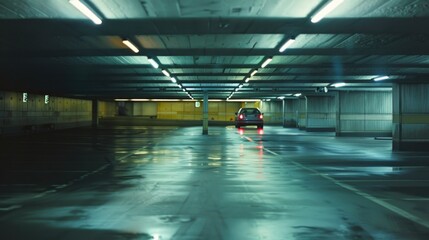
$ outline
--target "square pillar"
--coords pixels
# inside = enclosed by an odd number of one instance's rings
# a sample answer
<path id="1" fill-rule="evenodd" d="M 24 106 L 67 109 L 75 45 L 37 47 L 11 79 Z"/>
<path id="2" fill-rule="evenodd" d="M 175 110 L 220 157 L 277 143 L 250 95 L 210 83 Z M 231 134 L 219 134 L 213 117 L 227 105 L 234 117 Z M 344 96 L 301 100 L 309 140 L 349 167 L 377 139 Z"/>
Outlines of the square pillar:
<path id="1" fill-rule="evenodd" d="M 394 84 L 393 89 L 393 143 L 392 147 L 394 151 L 428 151 L 429 141 L 429 84 L 404 84 L 400 83 L 398 84 Z"/>

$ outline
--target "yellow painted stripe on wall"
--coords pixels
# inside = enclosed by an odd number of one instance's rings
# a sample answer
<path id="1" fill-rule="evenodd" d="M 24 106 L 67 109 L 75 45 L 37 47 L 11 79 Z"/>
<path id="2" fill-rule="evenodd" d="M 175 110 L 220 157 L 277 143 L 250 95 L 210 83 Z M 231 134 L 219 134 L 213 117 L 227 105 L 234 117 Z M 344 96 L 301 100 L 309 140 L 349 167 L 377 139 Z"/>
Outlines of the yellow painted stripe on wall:
<path id="1" fill-rule="evenodd" d="M 393 123 L 412 124 L 429 124 L 429 114 L 406 114 L 398 115 L 400 114 L 396 114 L 394 115 L 393 116 Z"/>
<path id="2" fill-rule="evenodd" d="M 392 119 L 392 115 L 390 114 L 341 114 L 340 117 L 341 120 L 345 120 L 366 121 L 372 120 L 375 121 L 391 121 Z"/>

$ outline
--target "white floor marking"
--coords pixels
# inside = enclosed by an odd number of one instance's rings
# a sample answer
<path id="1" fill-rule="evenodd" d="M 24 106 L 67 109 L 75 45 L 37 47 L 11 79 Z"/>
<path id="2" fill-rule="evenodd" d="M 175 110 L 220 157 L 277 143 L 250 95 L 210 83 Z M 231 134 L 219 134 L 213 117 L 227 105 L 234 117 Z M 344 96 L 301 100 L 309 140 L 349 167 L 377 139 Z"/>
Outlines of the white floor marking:
<path id="1" fill-rule="evenodd" d="M 368 179 L 366 180 L 342 180 L 342 182 L 420 182 L 418 183 L 424 182 L 428 182 L 429 184 L 429 180 L 420 180 L 406 179 L 402 180 L 394 179 L 396 180 L 380 179 Z"/>
<path id="2" fill-rule="evenodd" d="M 429 201 L 429 198 L 403 198 L 403 200 L 408 201 Z"/>
<path id="3" fill-rule="evenodd" d="M 1 208 L 0 207 L 0 211 L 10 211 L 15 209 L 23 207 L 20 205 L 12 205 L 12 206 Z"/>

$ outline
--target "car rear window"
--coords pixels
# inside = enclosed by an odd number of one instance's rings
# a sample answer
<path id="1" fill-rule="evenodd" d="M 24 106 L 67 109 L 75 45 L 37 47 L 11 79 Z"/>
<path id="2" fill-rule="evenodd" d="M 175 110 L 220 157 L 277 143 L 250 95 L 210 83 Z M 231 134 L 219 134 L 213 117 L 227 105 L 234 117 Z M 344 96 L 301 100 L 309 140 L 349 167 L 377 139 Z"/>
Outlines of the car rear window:
<path id="1" fill-rule="evenodd" d="M 242 109 L 241 112 L 243 114 L 260 114 L 260 111 L 258 109 L 252 108 L 244 108 L 246 109 Z"/>

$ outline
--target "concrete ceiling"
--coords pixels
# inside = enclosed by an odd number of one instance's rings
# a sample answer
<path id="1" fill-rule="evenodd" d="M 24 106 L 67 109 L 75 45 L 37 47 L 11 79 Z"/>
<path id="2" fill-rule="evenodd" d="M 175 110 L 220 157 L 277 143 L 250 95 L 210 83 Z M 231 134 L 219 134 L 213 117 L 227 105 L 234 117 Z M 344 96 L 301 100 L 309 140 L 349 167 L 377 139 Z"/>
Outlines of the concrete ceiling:
<path id="1" fill-rule="evenodd" d="M 207 90 L 210 98 L 225 99 L 235 92 L 231 99 L 275 98 L 295 93 L 314 94 L 317 87 L 328 87 L 329 91 L 370 90 L 390 89 L 392 83 L 399 82 L 413 83 L 429 81 L 429 0 L 346 0 L 323 20 L 313 25 L 309 18 L 329 1 L 323 0 L 94 0 L 83 1 L 103 19 L 102 25 L 95 25 L 66 0 L 0 0 L 0 89 L 44 93 L 56 95 L 106 99 L 123 98 L 170 98 L 189 99 L 188 95 L 167 77 L 148 63 L 147 56 L 154 58 L 162 68 L 168 70 L 191 96 L 199 100 Z M 292 36 L 296 39 L 295 43 L 283 53 L 278 52 L 281 45 Z M 129 39 L 141 50 L 135 54 L 121 42 L 124 38 Z M 390 80 L 374 83 L 373 77 L 389 74 Z M 260 70 L 248 83 L 243 82 L 255 68 Z M 265 69 L 261 68 L 262 61 L 273 56 L 273 60 Z M 344 88 L 334 88 L 330 85 L 339 82 L 348 83 Z M 241 83 L 243 87 L 235 91 Z"/>

